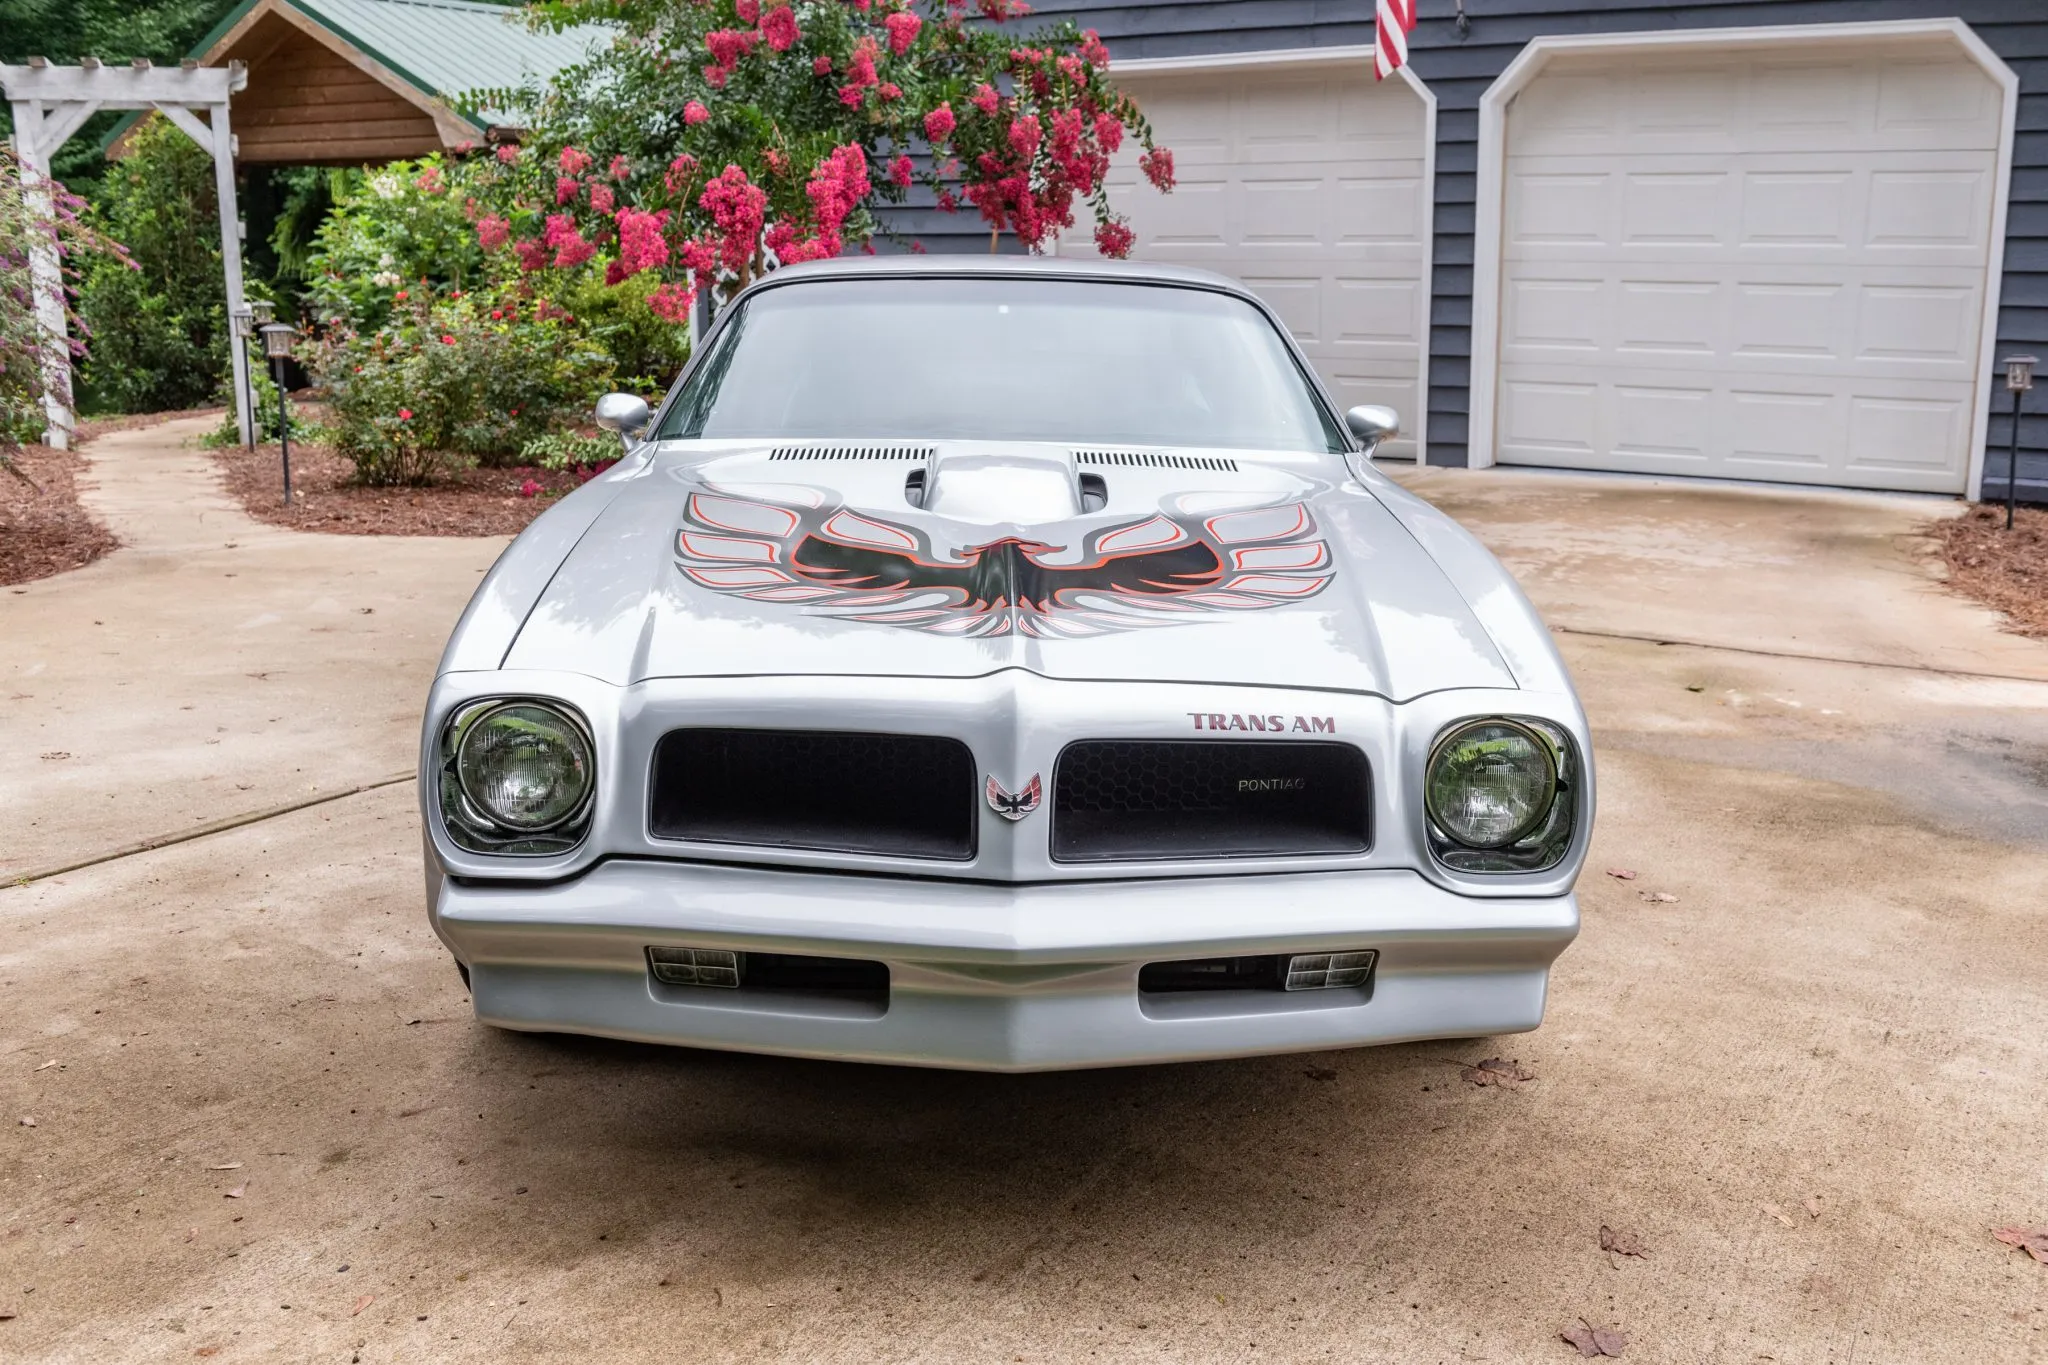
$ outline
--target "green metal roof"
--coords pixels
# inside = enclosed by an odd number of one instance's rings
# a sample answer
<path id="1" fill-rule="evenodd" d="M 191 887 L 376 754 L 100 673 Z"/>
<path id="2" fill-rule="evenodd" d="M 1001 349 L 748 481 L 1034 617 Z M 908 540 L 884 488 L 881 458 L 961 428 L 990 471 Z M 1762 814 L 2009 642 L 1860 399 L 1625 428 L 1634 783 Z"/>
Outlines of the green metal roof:
<path id="1" fill-rule="evenodd" d="M 466 0 L 281 0 L 368 55 L 426 94 L 439 97 L 457 114 L 481 129 L 503 121 L 500 110 L 464 110 L 460 103 L 467 92 L 543 85 L 559 71 L 577 62 L 610 37 L 611 25 L 587 24 L 558 32 L 528 29 L 518 8 Z M 190 55 L 201 60 L 263 0 L 243 0 L 200 41 Z M 124 118 L 102 142 L 103 150 L 117 140 L 138 116 Z"/>

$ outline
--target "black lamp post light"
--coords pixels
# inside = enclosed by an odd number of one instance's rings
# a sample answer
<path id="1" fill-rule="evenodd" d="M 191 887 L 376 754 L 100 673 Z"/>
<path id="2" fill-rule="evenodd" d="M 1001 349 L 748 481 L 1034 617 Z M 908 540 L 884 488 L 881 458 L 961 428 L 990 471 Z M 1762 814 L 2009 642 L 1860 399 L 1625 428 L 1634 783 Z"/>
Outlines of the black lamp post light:
<path id="1" fill-rule="evenodd" d="M 290 470 L 288 418 L 286 407 L 284 362 L 291 354 L 293 342 L 297 334 L 292 326 L 280 322 L 266 322 L 260 328 L 266 356 L 271 360 L 273 375 L 279 394 L 280 438 L 282 463 L 284 504 L 289 507 L 291 501 L 291 474 Z"/>
<path id="2" fill-rule="evenodd" d="M 2008 470 L 2008 488 L 2006 530 L 2013 527 L 2017 495 L 2020 422 L 2025 394 L 2033 386 L 2033 370 L 2038 361 L 2037 357 L 2013 355 L 2005 359 L 2005 383 L 2013 398 Z"/>

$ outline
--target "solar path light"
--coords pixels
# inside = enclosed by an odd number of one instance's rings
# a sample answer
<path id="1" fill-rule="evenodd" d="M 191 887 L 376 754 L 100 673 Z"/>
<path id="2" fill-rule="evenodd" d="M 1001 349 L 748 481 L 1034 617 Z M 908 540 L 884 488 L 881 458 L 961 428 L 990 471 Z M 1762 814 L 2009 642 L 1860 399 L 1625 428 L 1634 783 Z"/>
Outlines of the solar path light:
<path id="1" fill-rule="evenodd" d="M 2008 489 L 2006 529 L 2010 530 L 2013 526 L 2017 495 L 2020 420 L 2025 393 L 2033 385 L 2033 370 L 2038 361 L 2035 356 L 2007 356 L 2005 363 L 2005 385 L 2013 396 L 2013 405 L 2008 470 Z"/>
<path id="2" fill-rule="evenodd" d="M 279 395 L 280 437 L 283 478 L 284 502 L 287 507 L 291 502 L 291 476 L 290 472 L 288 418 L 286 408 L 284 362 L 291 354 L 293 342 L 297 334 L 292 326 L 280 322 L 269 322 L 260 327 L 266 356 L 270 359 Z"/>

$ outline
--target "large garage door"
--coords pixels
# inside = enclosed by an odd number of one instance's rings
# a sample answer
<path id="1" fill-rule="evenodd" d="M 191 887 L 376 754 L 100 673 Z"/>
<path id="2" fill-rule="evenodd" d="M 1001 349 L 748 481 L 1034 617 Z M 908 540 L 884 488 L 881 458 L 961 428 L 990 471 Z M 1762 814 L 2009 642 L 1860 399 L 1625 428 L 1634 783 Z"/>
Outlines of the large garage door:
<path id="1" fill-rule="evenodd" d="M 1397 408 L 1411 433 L 1421 408 L 1419 385 L 1424 339 L 1424 113 L 1421 98 L 1401 79 L 1376 84 L 1368 61 L 1290 71 L 1131 72 L 1119 67 L 1118 83 L 1138 100 L 1161 143 L 1175 152 L 1178 187 L 1165 197 L 1140 182 L 1131 153 L 1120 156 L 1110 178 L 1110 197 L 1138 234 L 1133 258 L 1210 268 L 1246 282 L 1282 317 L 1341 404 L 1384 403 Z M 1413 457 L 1414 444 L 1406 435 L 1386 448 L 1391 455 Z M 1086 250 L 1076 233 L 1061 250 Z"/>
<path id="2" fill-rule="evenodd" d="M 1946 492 L 1963 491 L 1969 460 L 2001 102 L 1998 87 L 1955 49 L 1836 48 L 1689 59 L 1580 55 L 1555 59 L 1513 103 L 1507 115 L 1497 456 L 1510 462 Z"/>

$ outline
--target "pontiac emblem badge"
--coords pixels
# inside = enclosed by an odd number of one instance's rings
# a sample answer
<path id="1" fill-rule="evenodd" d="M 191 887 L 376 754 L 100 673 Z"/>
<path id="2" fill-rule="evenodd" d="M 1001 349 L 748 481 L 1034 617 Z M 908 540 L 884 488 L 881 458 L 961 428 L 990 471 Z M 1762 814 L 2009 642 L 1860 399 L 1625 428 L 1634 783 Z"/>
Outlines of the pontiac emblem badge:
<path id="1" fill-rule="evenodd" d="M 1042 797 L 1041 775 L 1034 774 L 1018 793 L 1006 792 L 991 774 L 986 781 L 985 792 L 987 803 L 994 812 L 1012 822 L 1020 821 L 1038 808 Z"/>

